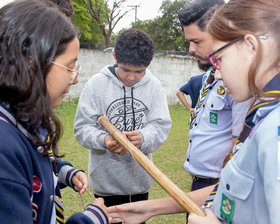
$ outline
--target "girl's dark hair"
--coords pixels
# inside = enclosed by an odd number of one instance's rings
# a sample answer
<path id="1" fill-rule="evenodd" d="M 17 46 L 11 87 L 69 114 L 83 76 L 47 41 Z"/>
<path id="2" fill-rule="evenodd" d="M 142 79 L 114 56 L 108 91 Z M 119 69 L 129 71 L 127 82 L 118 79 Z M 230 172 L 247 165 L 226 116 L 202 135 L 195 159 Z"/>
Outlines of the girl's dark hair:
<path id="1" fill-rule="evenodd" d="M 71 18 L 74 14 L 74 8 L 73 4 L 71 0 L 43 0 L 46 1 L 53 2 L 58 8 L 66 17 Z"/>
<path id="2" fill-rule="evenodd" d="M 14 113 L 16 120 L 27 128 L 32 137 L 34 144 L 45 146 L 45 151 L 51 147 L 56 152 L 57 142 L 61 133 L 61 126 L 59 121 L 52 109 L 51 102 L 47 89 L 46 82 L 46 76 L 55 58 L 59 55 L 63 54 L 69 42 L 73 40 L 76 36 L 76 32 L 72 24 L 55 8 L 46 2 L 31 0 L 21 0 L 9 4 L 0 9 L 0 101 L 9 106 L 10 110 Z M 39 134 L 41 130 L 46 130 L 46 139 L 42 139 Z"/>
<path id="3" fill-rule="evenodd" d="M 249 88 L 256 98 L 271 97 L 278 99 L 280 98 L 280 94 L 265 94 L 262 90 L 258 89 L 255 83 L 255 76 L 261 65 L 262 55 L 262 48 L 258 36 L 263 35 L 267 35 L 271 38 L 274 38 L 277 45 L 278 54 L 271 63 L 271 67 L 278 67 L 280 59 L 280 0 L 231 0 L 219 10 L 216 13 L 209 23 L 207 29 L 214 39 L 225 42 L 228 42 L 242 35 L 251 34 L 255 36 L 259 43 L 259 47 L 254 60 L 250 66 L 250 68 L 248 76 Z"/>

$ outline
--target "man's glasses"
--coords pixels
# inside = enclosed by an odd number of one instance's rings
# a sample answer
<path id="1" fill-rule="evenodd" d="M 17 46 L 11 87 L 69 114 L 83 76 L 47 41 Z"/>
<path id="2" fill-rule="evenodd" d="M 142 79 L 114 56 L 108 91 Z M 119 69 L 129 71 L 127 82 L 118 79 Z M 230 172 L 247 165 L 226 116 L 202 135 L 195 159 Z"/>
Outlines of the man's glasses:
<path id="1" fill-rule="evenodd" d="M 71 84 L 74 83 L 77 78 L 79 73 L 80 73 L 81 67 L 81 66 L 76 60 L 75 65 L 75 66 L 74 70 L 60 64 L 55 62 L 52 62 L 52 64 L 56 65 L 72 73 L 73 75 L 71 82 Z"/>
<path id="2" fill-rule="evenodd" d="M 214 55 L 220 52 L 226 48 L 230 46 L 240 40 L 244 38 L 244 35 L 240 36 L 226 44 L 217 50 L 212 53 L 208 56 L 207 56 L 212 65 L 218 70 L 222 69 L 221 68 L 220 60 L 215 57 Z M 260 39 L 266 40 L 268 37 L 268 36 L 262 35 L 257 37 Z"/>

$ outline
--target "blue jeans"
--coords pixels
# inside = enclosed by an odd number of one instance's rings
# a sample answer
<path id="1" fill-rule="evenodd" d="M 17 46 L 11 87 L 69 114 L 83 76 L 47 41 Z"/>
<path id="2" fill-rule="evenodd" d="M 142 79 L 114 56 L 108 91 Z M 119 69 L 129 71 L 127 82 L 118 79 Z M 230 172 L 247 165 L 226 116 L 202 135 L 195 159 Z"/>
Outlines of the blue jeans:
<path id="1" fill-rule="evenodd" d="M 193 180 L 192 183 L 191 187 L 191 191 L 197 190 L 202 188 L 210 186 L 214 184 L 216 184 L 210 181 L 211 180 L 207 181 L 202 181 L 204 182 Z"/>

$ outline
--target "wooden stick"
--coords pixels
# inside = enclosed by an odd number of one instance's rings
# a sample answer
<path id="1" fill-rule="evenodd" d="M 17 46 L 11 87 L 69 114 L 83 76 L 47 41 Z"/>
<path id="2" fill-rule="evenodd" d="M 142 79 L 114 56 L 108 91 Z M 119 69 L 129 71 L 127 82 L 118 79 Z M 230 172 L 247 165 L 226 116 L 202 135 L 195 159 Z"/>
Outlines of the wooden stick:
<path id="1" fill-rule="evenodd" d="M 131 154 L 138 162 L 153 178 L 168 194 L 172 197 L 189 213 L 194 213 L 200 216 L 205 216 L 205 212 L 197 203 L 184 192 L 165 175 L 135 146 L 113 125 L 109 121 L 105 115 L 99 117 L 97 122 L 101 125 L 113 136 L 115 140 Z"/>

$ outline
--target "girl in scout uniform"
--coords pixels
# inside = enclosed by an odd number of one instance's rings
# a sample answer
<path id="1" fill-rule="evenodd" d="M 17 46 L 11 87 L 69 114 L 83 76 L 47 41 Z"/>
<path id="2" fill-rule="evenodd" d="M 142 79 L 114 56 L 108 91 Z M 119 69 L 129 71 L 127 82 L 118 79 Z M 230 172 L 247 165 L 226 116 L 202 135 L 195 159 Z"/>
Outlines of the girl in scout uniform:
<path id="1" fill-rule="evenodd" d="M 80 67 L 77 62 L 79 43 L 76 32 L 72 24 L 56 9 L 41 1 L 31 0 L 20 0 L 9 4 L 0 9 L 0 152 L 0 210 L 1 224 L 22 223 L 49 223 L 53 224 L 64 223 L 63 210 L 63 205 L 60 194 L 60 189 L 67 186 L 72 187 L 81 194 L 85 192 L 88 185 L 86 175 L 81 171 L 76 169 L 69 163 L 56 158 L 58 154 L 57 149 L 58 140 L 61 134 L 61 125 L 52 108 L 58 107 L 71 85 L 77 83 L 77 77 Z M 74 213 L 65 223 L 78 223 L 89 224 L 110 223 L 105 213 L 106 209 L 103 199 L 98 199 L 86 207 L 83 213 Z"/>
<path id="2" fill-rule="evenodd" d="M 231 94 L 236 101 L 242 102 L 252 97 L 256 98 L 247 116 L 244 127 L 238 142 L 234 148 L 232 157 L 226 165 L 222 172 L 220 181 L 212 193 L 214 200 L 211 209 L 206 209 L 207 217 L 200 217 L 191 213 L 188 220 L 189 224 L 205 223 L 209 224 L 218 223 L 252 224 L 262 223 L 273 224 L 279 223 L 280 217 L 279 209 L 280 193 L 280 70 L 280 0 L 230 0 L 212 19 L 209 24 L 208 31 L 213 37 L 213 53 L 209 55 L 209 59 L 216 70 L 215 77 L 223 80 L 227 92 Z M 147 219 L 155 215 L 184 212 L 171 198 L 164 198 L 144 203 L 122 205 L 116 208 L 109 208 L 110 214 L 113 219 L 122 219 L 129 223 L 136 223 L 142 219 Z M 201 206 L 215 186 L 213 186 L 189 193 Z"/>

